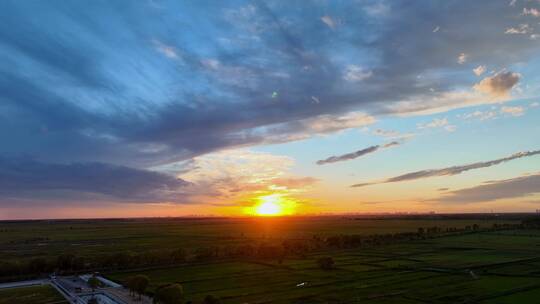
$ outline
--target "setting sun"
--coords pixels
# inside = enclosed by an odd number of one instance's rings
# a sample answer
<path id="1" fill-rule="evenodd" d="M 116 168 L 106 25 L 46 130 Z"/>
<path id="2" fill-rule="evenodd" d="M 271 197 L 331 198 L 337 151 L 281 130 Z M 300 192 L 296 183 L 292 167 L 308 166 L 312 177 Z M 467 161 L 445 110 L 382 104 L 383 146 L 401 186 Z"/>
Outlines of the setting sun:
<path id="1" fill-rule="evenodd" d="M 255 211 L 257 215 L 270 216 L 280 215 L 282 211 L 282 209 L 279 203 L 280 199 L 281 198 L 277 195 L 269 195 L 260 198 L 261 203 L 257 206 Z"/>
<path id="2" fill-rule="evenodd" d="M 297 203 L 293 200 L 284 196 L 283 194 L 269 194 L 271 195 L 266 195 L 255 198 L 255 204 L 251 207 L 246 208 L 245 213 L 258 216 L 274 216 L 289 215 L 293 214 Z"/>

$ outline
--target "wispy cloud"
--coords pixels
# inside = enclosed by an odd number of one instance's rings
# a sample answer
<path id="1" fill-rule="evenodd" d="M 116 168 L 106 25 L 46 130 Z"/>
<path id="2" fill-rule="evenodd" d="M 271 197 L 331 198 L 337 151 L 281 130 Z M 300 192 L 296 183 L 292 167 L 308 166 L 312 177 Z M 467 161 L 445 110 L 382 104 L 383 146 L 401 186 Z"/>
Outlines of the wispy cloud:
<path id="1" fill-rule="evenodd" d="M 534 30 L 527 24 L 520 24 L 519 26 L 515 27 L 511 27 L 506 29 L 505 34 L 528 34 L 532 32 Z"/>
<path id="2" fill-rule="evenodd" d="M 355 65 L 348 65 L 343 76 L 343 79 L 350 82 L 357 82 L 362 81 L 372 76 L 372 71 L 366 70 L 359 66 Z"/>
<path id="3" fill-rule="evenodd" d="M 525 113 L 525 109 L 523 107 L 519 106 L 502 106 L 500 110 L 501 113 L 504 114 L 510 115 L 516 117 L 521 116 Z"/>
<path id="4" fill-rule="evenodd" d="M 327 15 L 321 17 L 321 21 L 325 24 L 332 29 L 335 29 L 337 25 L 337 22 L 331 17 Z"/>
<path id="5" fill-rule="evenodd" d="M 483 162 L 479 162 L 470 164 L 437 169 L 429 169 L 412 172 L 386 179 L 385 180 L 372 182 L 355 184 L 350 187 L 361 187 L 371 185 L 390 183 L 408 181 L 432 177 L 449 176 L 457 175 L 467 171 L 489 167 L 524 157 L 528 157 L 540 154 L 540 150 L 520 152 L 507 157 Z"/>
<path id="6" fill-rule="evenodd" d="M 443 203 L 470 203 L 494 201 L 496 200 L 517 198 L 529 196 L 540 192 L 540 174 L 535 174 L 533 175 L 523 176 L 504 180 L 490 181 L 474 187 L 456 190 L 445 193 L 442 197 L 431 200 Z"/>
<path id="7" fill-rule="evenodd" d="M 522 14 L 526 16 L 529 15 L 535 17 L 540 17 L 540 10 L 539 10 L 535 8 L 523 8 L 523 10 Z"/>
<path id="8" fill-rule="evenodd" d="M 427 123 L 421 123 L 417 124 L 417 128 L 420 129 L 425 129 L 442 128 L 449 132 L 452 132 L 456 130 L 456 126 L 454 125 L 449 124 L 448 119 L 446 118 L 434 118 L 433 120 Z"/>
<path id="9" fill-rule="evenodd" d="M 464 64 L 467 60 L 468 59 L 468 55 L 466 53 L 462 53 L 458 55 L 457 62 L 460 64 Z"/>
<path id="10" fill-rule="evenodd" d="M 476 111 L 459 115 L 457 116 L 460 118 L 467 120 L 476 119 L 482 121 L 494 119 L 498 118 L 497 117 L 497 112 L 493 110 L 489 111 L 484 111 L 476 110 Z"/>
<path id="11" fill-rule="evenodd" d="M 473 72 L 476 76 L 480 76 L 486 71 L 486 67 L 482 65 L 479 66 L 474 69 L 473 68 Z"/>
<path id="12" fill-rule="evenodd" d="M 401 143 L 394 141 L 383 145 L 376 145 L 350 153 L 345 154 L 337 156 L 332 156 L 322 160 L 318 160 L 316 163 L 317 165 L 321 165 L 338 162 L 350 160 L 378 151 L 381 149 L 389 148 L 390 147 L 399 145 Z"/>
<path id="13" fill-rule="evenodd" d="M 178 51 L 175 47 L 168 45 L 167 45 L 162 42 L 158 40 L 154 39 L 153 41 L 154 47 L 155 45 L 156 50 L 165 56 L 171 59 L 177 59 L 179 58 Z"/>

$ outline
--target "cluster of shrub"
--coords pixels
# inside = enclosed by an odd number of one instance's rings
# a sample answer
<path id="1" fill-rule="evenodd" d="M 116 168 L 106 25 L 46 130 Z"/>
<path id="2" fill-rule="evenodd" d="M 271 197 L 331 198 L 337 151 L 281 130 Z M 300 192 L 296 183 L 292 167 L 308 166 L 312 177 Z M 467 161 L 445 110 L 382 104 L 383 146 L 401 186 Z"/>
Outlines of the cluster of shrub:
<path id="1" fill-rule="evenodd" d="M 155 304 L 180 304 L 184 303 L 188 304 L 193 302 L 189 301 L 184 301 L 184 294 L 182 285 L 179 283 L 173 283 L 169 284 L 165 284 L 157 287 L 151 295 Z M 141 296 L 145 294 L 150 282 L 149 278 L 147 276 L 138 274 L 129 278 L 123 283 L 129 290 L 131 294 L 134 298 L 138 296 L 138 300 L 141 300 Z M 222 302 L 219 298 L 212 295 L 208 295 L 203 299 L 202 304 L 219 304 Z"/>
<path id="2" fill-rule="evenodd" d="M 189 262 L 203 262 L 218 259 L 251 259 L 274 260 L 282 263 L 284 259 L 289 257 L 302 258 L 311 252 L 319 250 L 337 248 L 352 248 L 368 246 L 376 246 L 398 242 L 474 232 L 480 230 L 485 231 L 515 229 L 540 228 L 540 220 L 532 219 L 520 224 L 495 224 L 491 227 L 482 229 L 476 224 L 462 228 L 421 227 L 415 232 L 408 232 L 365 235 L 347 235 L 343 234 L 324 237 L 319 235 L 314 235 L 309 239 L 291 239 L 280 242 L 245 243 L 236 245 L 212 246 L 198 248 L 189 252 L 183 249 L 172 250 L 168 249 L 146 251 L 141 253 L 125 252 L 120 252 L 91 257 L 76 256 L 68 253 L 60 255 L 54 260 L 42 258 L 35 258 L 25 262 L 0 262 L 0 277 L 11 277 L 29 275 L 36 275 L 54 272 L 60 273 L 75 273 L 85 271 L 97 271 L 131 269 L 178 264 Z"/>

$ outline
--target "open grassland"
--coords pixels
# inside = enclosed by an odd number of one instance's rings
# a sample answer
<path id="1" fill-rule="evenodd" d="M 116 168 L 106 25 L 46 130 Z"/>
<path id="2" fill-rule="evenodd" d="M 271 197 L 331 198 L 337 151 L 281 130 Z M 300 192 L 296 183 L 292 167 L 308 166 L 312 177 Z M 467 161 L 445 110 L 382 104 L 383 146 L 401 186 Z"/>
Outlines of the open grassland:
<path id="1" fill-rule="evenodd" d="M 16 288 L 4 289 L 0 290 L 0 304 L 68 304 L 64 297 L 57 292 L 54 288 L 48 285 L 42 285 L 44 286 L 39 286 Z"/>
<path id="2" fill-rule="evenodd" d="M 160 285 L 177 282 L 183 285 L 186 299 L 198 304 L 208 294 L 220 297 L 224 303 L 480 303 L 537 303 L 540 287 L 540 230 L 519 229 L 521 220 L 511 215 L 503 218 L 488 216 L 446 218 L 435 216 L 388 218 L 324 217 L 265 218 L 155 219 L 0 222 L 0 262 L 9 281 L 13 265 L 20 265 L 26 276 L 44 274 L 54 269 L 73 273 L 98 270 L 115 281 L 122 282 L 136 274 L 144 274 L 150 278 L 149 294 Z M 297 252 L 291 244 L 285 256 L 266 245 L 283 248 L 292 241 L 300 245 L 308 244 L 310 249 Z M 336 267 L 329 270 L 322 270 L 316 261 L 323 257 L 332 257 Z M 17 301 L 9 293 L 0 295 L 0 303 L 50 303 Z M 258 254 L 228 255 L 248 245 L 253 246 Z M 67 255 L 82 259 L 82 269 L 65 264 Z M 179 249 L 187 251 L 185 257 L 172 261 L 172 253 Z M 19 295 L 30 300 L 36 292 L 20 290 Z M 359 238 L 346 238 L 354 235 L 361 236 L 362 243 L 353 243 Z M 502 229 L 491 229 L 494 225 L 509 224 Z M 405 233 L 400 236 L 383 237 L 393 233 Z M 215 251 L 220 254 L 204 255 Z M 164 260 L 152 261 L 162 256 Z"/>
<path id="3" fill-rule="evenodd" d="M 186 249 L 217 245 L 224 246 L 270 240 L 295 239 L 307 239 L 315 235 L 358 234 L 362 235 L 404 232 L 416 232 L 419 227 L 439 226 L 443 229 L 450 227 L 463 227 L 475 224 L 485 227 L 490 227 L 495 223 L 513 223 L 519 221 L 490 219 L 454 219 L 450 220 L 428 219 L 356 219 L 352 217 L 314 217 L 312 218 L 257 218 L 219 219 L 154 219 L 108 220 L 44 221 L 10 222 L 0 222 L 0 258 L 4 261 L 22 261 L 38 257 L 54 259 L 61 254 L 72 252 L 78 256 L 91 257 L 105 253 L 126 252 L 141 252 L 158 249 L 162 250 L 182 248 Z"/>
<path id="4" fill-rule="evenodd" d="M 406 242 L 383 246 L 312 253 L 301 259 L 285 259 L 282 263 L 254 261 L 218 262 L 144 271 L 110 273 L 108 277 L 121 282 L 135 273 L 143 273 L 151 279 L 150 291 L 161 284 L 178 282 L 183 285 L 187 300 L 198 302 L 207 294 L 219 296 L 226 303 L 483 303 L 537 303 L 540 296 L 540 231 L 528 231 L 482 232 Z M 320 270 L 316 263 L 316 259 L 322 256 L 332 256 L 335 262 L 335 270 Z"/>

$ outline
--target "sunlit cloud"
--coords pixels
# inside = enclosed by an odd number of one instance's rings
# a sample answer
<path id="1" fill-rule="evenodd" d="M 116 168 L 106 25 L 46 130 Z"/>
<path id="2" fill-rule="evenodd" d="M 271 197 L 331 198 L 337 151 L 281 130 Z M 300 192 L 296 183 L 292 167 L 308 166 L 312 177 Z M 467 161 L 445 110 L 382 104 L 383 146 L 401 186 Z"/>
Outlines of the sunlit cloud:
<path id="1" fill-rule="evenodd" d="M 521 78 L 521 74 L 508 71 L 502 71 L 492 76 L 486 77 L 474 86 L 474 89 L 479 92 L 490 96 L 497 97 L 507 97 L 510 93 L 511 89 L 514 88 Z"/>
<path id="2" fill-rule="evenodd" d="M 489 110 L 487 111 L 482 111 L 476 110 L 476 111 L 459 115 L 458 117 L 466 120 L 475 119 L 482 121 L 494 119 L 496 119 L 498 114 L 496 111 Z"/>
<path id="3" fill-rule="evenodd" d="M 302 158 L 320 145 L 329 145 L 324 161 L 369 157 L 379 162 L 383 153 L 421 151 L 434 140 L 430 133 L 459 130 L 450 136 L 453 143 L 465 146 L 464 153 L 482 156 L 483 150 L 474 141 L 479 135 L 488 141 L 507 133 L 501 128 L 507 127 L 526 135 L 524 143 L 534 140 L 535 103 L 524 105 L 538 95 L 536 63 L 539 51 L 538 10 L 532 2 L 486 1 L 479 5 L 473 1 L 447 1 L 431 3 L 369 0 L 355 5 L 352 1 L 278 2 L 267 1 L 213 2 L 160 2 L 158 7 L 137 2 L 114 11 L 110 2 L 45 3 L 38 1 L 9 1 L 2 4 L 0 83 L 1 98 L 0 125 L 1 174 L 8 176 L 13 190 L 4 189 L 10 200 L 43 202 L 42 198 L 53 198 L 66 204 L 84 201 L 178 206 L 182 204 L 252 204 L 254 198 L 274 194 L 296 200 L 315 185 L 324 188 L 328 179 L 348 183 L 346 168 L 317 167 L 313 158 Z M 414 143 L 375 155 L 384 148 L 369 152 L 373 135 L 386 144 L 417 136 Z M 503 117 L 508 126 L 474 124 L 464 120 L 489 120 Z M 109 172 L 119 172 L 118 189 L 138 188 L 121 197 Z M 65 176 L 86 173 L 105 184 Z M 489 108 L 461 110 L 458 118 L 447 111 L 490 104 Z M 415 153 L 408 167 L 424 159 Z M 1 170 L 20 162 L 20 169 Z M 261 154 L 250 149 L 274 151 Z M 401 164 L 392 163 L 396 171 Z"/>
<path id="4" fill-rule="evenodd" d="M 345 154 L 336 156 L 332 156 L 325 159 L 319 160 L 315 163 L 318 165 L 321 165 L 350 160 L 352 160 L 365 155 L 384 149 L 400 145 L 400 142 L 395 141 L 382 145 L 377 145 L 373 146 L 350 153 Z"/>
<path id="5" fill-rule="evenodd" d="M 522 14 L 526 16 L 529 15 L 535 17 L 540 17 L 540 10 L 539 10 L 535 8 L 523 8 L 523 12 Z"/>
<path id="6" fill-rule="evenodd" d="M 486 71 L 486 67 L 482 65 L 479 66 L 472 70 L 476 76 L 480 76 Z"/>
<path id="7" fill-rule="evenodd" d="M 447 192 L 439 198 L 433 199 L 433 201 L 444 203 L 460 203 L 462 204 L 486 202 L 507 199 L 520 198 L 525 198 L 540 193 L 540 173 L 503 180 L 489 181 L 477 186 Z"/>
<path id="8" fill-rule="evenodd" d="M 531 33 L 533 29 L 527 24 L 520 24 L 519 26 L 515 27 L 511 27 L 506 29 L 505 34 L 527 34 Z"/>
<path id="9" fill-rule="evenodd" d="M 233 207 L 240 207 L 248 203 L 255 197 L 266 195 L 278 194 L 289 197 L 301 194 L 311 188 L 319 180 L 312 177 L 298 177 L 289 173 L 290 168 L 294 165 L 294 160 L 289 157 L 247 150 L 229 150 L 210 154 L 194 158 L 189 165 L 191 170 L 180 172 L 179 177 L 190 181 L 191 185 L 184 190 L 190 196 L 192 201 L 209 204 L 211 203 L 228 204 Z"/>
<path id="10" fill-rule="evenodd" d="M 500 110 L 501 113 L 510 115 L 516 117 L 521 116 L 525 113 L 525 109 L 523 107 L 519 106 L 502 106 Z"/>
<path id="11" fill-rule="evenodd" d="M 354 184 L 350 187 L 362 187 L 372 185 L 391 183 L 408 181 L 433 177 L 448 176 L 457 175 L 467 171 L 490 167 L 514 160 L 526 157 L 531 157 L 540 154 L 540 150 L 520 152 L 507 157 L 493 160 L 474 163 L 438 169 L 430 169 L 417 171 L 404 174 L 380 181 Z"/>

